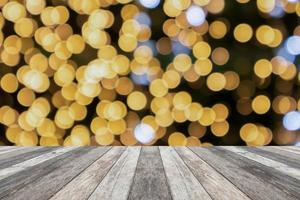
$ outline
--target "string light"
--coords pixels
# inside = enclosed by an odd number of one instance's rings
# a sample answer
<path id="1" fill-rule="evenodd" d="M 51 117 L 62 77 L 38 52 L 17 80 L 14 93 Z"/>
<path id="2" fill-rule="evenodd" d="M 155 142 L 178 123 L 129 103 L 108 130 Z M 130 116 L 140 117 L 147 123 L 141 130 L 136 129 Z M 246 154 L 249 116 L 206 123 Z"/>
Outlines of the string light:
<path id="1" fill-rule="evenodd" d="M 187 21 L 193 26 L 199 26 L 204 23 L 205 19 L 205 17 L 206 17 L 204 12 L 202 8 L 197 6 L 191 6 L 186 12 Z"/>
<path id="2" fill-rule="evenodd" d="M 160 1 L 161 0 L 139 0 L 139 1 L 144 7 L 152 9 L 157 7 L 159 5 Z"/>
<path id="3" fill-rule="evenodd" d="M 141 123 L 136 126 L 134 130 L 134 135 L 137 140 L 143 144 L 146 144 L 151 142 L 155 137 L 155 132 L 151 126 L 145 123 Z"/>
<path id="4" fill-rule="evenodd" d="M 292 131 L 298 130 L 300 129 L 300 125 L 299 121 L 300 117 L 300 113 L 297 111 L 292 111 L 288 113 L 284 116 L 283 120 L 283 124 L 286 129 Z"/>

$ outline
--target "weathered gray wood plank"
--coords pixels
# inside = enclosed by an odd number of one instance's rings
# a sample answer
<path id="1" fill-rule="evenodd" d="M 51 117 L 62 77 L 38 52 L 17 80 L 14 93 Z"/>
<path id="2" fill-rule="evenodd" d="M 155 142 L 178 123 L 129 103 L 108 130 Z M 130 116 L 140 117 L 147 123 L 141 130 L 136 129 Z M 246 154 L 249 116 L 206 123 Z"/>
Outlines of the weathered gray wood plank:
<path id="1" fill-rule="evenodd" d="M 30 168 L 24 172 L 18 173 L 3 180 L 3 186 L 1 180 L 0 185 L 0 198 L 3 197 L 2 199 L 21 199 L 25 197 L 31 199 L 47 199 L 53 195 L 53 190 L 58 191 L 65 183 L 69 181 L 70 177 L 75 173 L 81 173 L 76 171 L 76 167 L 86 167 L 95 159 L 97 159 L 98 151 L 93 147 L 89 147 L 85 148 L 78 148 L 74 150 L 61 155 L 35 166 Z M 32 194 L 35 194 L 34 197 L 31 197 Z M 93 155 L 96 157 L 88 157 Z M 74 169 L 73 171 L 68 169 Z M 61 180 L 63 182 L 57 182 Z"/>
<path id="2" fill-rule="evenodd" d="M 123 200 L 127 199 L 129 194 L 131 185 L 133 181 L 133 178 L 135 173 L 136 167 L 140 152 L 141 147 L 128 147 L 117 162 L 111 169 L 89 198 L 91 200 L 99 200 L 97 199 L 105 200 L 109 200 L 114 199 Z"/>
<path id="3" fill-rule="evenodd" d="M 203 187 L 184 163 L 176 152 L 173 147 L 160 147 L 160 151 L 164 168 L 172 196 L 172 199 L 176 200 L 193 199 L 212 199 Z"/>
<path id="4" fill-rule="evenodd" d="M 139 199 L 140 200 L 160 200 L 158 199 L 165 200 L 172 199 L 171 194 L 169 190 L 163 166 L 158 147 L 143 147 L 140 154 L 135 175 L 133 184 L 131 189 L 130 194 L 128 199 L 133 200 Z"/>
<path id="5" fill-rule="evenodd" d="M 4 162 L 6 160 L 4 159 L 9 159 L 13 157 L 17 157 L 16 156 L 24 154 L 24 153 L 33 152 L 43 148 L 44 147 L 29 147 L 31 148 L 26 147 L 23 147 L 19 148 L 13 148 L 16 149 L 12 151 L 7 153 L 0 154 L 0 162 Z"/>
<path id="6" fill-rule="evenodd" d="M 264 157 L 271 159 L 276 161 L 290 166 L 294 168 L 300 169 L 300 154 L 296 154 L 289 151 L 283 150 L 285 148 L 279 149 L 271 147 L 260 147 L 256 148 L 246 147 L 241 147 L 244 149 L 251 152 Z"/>
<path id="7" fill-rule="evenodd" d="M 276 178 L 272 177 L 272 170 L 268 171 L 268 167 L 263 169 L 263 165 L 258 165 L 254 162 L 238 155 L 234 155 L 234 154 L 223 149 L 219 149 L 215 147 L 213 148 L 191 148 L 198 156 L 216 169 L 220 173 L 225 177 L 243 192 L 252 199 L 262 200 L 269 199 L 277 200 L 288 199 L 297 199 L 296 196 L 292 196 L 291 193 L 297 194 L 298 193 L 295 187 L 298 183 L 288 182 L 292 179 L 285 180 L 284 177 Z M 290 191 L 284 190 L 283 184 L 279 182 L 282 181 L 286 184 L 286 183 L 290 183 L 291 185 L 285 187 L 285 189 L 289 188 Z M 298 180 L 294 179 L 296 181 Z"/>
<path id="8" fill-rule="evenodd" d="M 62 164 L 65 164 L 61 161 L 63 161 L 67 162 L 70 159 L 74 159 L 79 156 L 86 153 L 89 149 L 76 149 L 74 150 L 66 153 L 49 160 L 35 166 L 28 169 L 24 172 L 20 172 L 14 175 L 8 177 L 0 181 L 0 199 L 9 194 L 13 193 L 17 191 L 21 188 L 40 178 L 49 173 L 55 169 L 59 168 Z"/>
<path id="9" fill-rule="evenodd" d="M 8 167 L 25 161 L 39 156 L 52 151 L 58 148 L 59 147 L 48 147 L 46 148 L 41 148 L 37 149 L 34 151 L 26 152 L 22 154 L 17 155 L 12 157 L 4 158 L 6 159 L 1 160 L 0 165 L 0 170 Z"/>
<path id="10" fill-rule="evenodd" d="M 7 168 L 0 170 L 0 181 L 12 175 L 25 170 L 29 168 L 34 166 L 51 159 L 70 151 L 71 151 L 75 148 L 60 148 L 58 149 L 53 149 L 51 152 L 47 153 L 41 155 L 30 159 L 20 163 L 18 163 Z"/>
<path id="11" fill-rule="evenodd" d="M 239 147 L 235 147 L 231 146 L 233 147 L 222 147 L 225 148 L 227 150 L 242 156 L 248 159 L 252 160 L 268 167 L 270 167 L 284 174 L 288 175 L 297 179 L 300 180 L 300 170 L 294 168 L 287 165 L 268 158 L 251 152 L 246 150 Z"/>
<path id="12" fill-rule="evenodd" d="M 50 199 L 53 200 L 78 200 L 87 199 L 95 189 L 105 176 L 111 168 L 119 158 L 126 148 L 127 147 L 114 147 L 92 164 L 80 174 L 65 186 Z"/>
<path id="13" fill-rule="evenodd" d="M 298 157 L 300 155 L 300 151 L 294 148 L 282 147 L 276 146 L 272 146 L 273 150 L 274 148 L 284 152 L 289 152 L 295 154 L 297 154 Z M 299 148 L 300 150 L 300 147 Z"/>
<path id="14" fill-rule="evenodd" d="M 201 159 L 189 149 L 185 147 L 177 147 L 176 150 L 180 156 L 202 185 L 212 198 L 218 200 L 240 200 L 245 199 L 249 200 L 249 198 L 234 185 L 219 173 L 211 166 L 209 165 Z"/>
<path id="15" fill-rule="evenodd" d="M 32 182 L 24 187 L 20 189 L 16 192 L 8 196 L 7 199 L 12 199 L 16 200 L 20 199 L 28 199 L 35 200 L 48 199 L 52 196 L 75 177 L 88 167 L 92 163 L 102 156 L 110 148 L 105 147 L 103 148 L 94 148 L 92 149 L 84 155 L 66 163 L 50 173 L 41 177 L 35 181 Z"/>
<path id="16" fill-rule="evenodd" d="M 12 146 L 0 146 L 0 152 L 4 150 L 13 149 L 16 147 Z"/>
<path id="17" fill-rule="evenodd" d="M 9 155 L 11 152 L 20 150 L 21 149 L 26 149 L 23 147 L 19 147 L 21 148 L 13 148 L 5 149 L 1 151 L 0 150 L 0 155 L 4 154 Z"/>
<path id="18" fill-rule="evenodd" d="M 281 190 L 289 195 L 293 195 L 295 197 L 299 197 L 300 195 L 299 184 L 300 186 L 300 181 L 297 179 L 280 172 L 272 167 L 267 166 L 253 160 L 247 158 L 238 154 L 232 153 L 230 150 L 229 152 L 226 148 L 225 153 L 226 154 L 227 154 L 242 166 L 243 168 L 266 183 L 268 183 Z M 244 148 L 242 147 L 237 147 L 240 148 Z"/>
<path id="19" fill-rule="evenodd" d="M 300 172 L 299 168 L 300 154 L 299 147 L 262 147 L 258 148 L 242 147 L 215 147 L 211 148 L 153 147 L 113 147 L 109 151 L 109 147 L 92 147 L 76 148 L 67 152 L 52 155 L 52 152 L 60 151 L 61 147 L 52 148 L 36 147 L 32 148 L 8 147 L 0 147 L 0 185 L 0 199 L 50 199 L 54 200 L 65 199 L 79 200 L 84 199 L 115 199 L 119 200 L 126 199 L 229 199 L 299 199 L 300 193 Z"/>
<path id="20" fill-rule="evenodd" d="M 1 147 L 0 148 L 0 154 L 1 154 L 12 151 L 17 150 L 19 149 L 13 146 L 3 146 Z M 23 147 L 18 147 L 21 148 Z"/>
<path id="21" fill-rule="evenodd" d="M 290 149 L 300 152 L 300 146 L 284 146 L 284 148 Z"/>

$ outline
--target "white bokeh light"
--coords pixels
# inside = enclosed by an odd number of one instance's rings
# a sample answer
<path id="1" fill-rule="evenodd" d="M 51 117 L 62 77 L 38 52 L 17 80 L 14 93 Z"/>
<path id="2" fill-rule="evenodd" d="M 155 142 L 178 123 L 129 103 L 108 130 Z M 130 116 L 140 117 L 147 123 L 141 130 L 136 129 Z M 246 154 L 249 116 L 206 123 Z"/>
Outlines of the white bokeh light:
<path id="1" fill-rule="evenodd" d="M 137 125 L 134 130 L 134 135 L 135 137 L 140 143 L 145 144 L 150 143 L 155 137 L 155 132 L 153 128 L 149 125 L 145 123 L 141 123 Z"/>
<path id="2" fill-rule="evenodd" d="M 292 3 L 296 3 L 300 0 L 288 0 L 288 2 Z"/>
<path id="3" fill-rule="evenodd" d="M 204 23 L 206 16 L 206 15 L 202 8 L 198 6 L 191 6 L 186 12 L 186 17 L 189 24 L 193 26 L 199 26 Z"/>
<path id="4" fill-rule="evenodd" d="M 283 120 L 283 124 L 286 129 L 290 131 L 295 131 L 300 129 L 300 112 L 296 111 L 292 111 L 288 113 L 284 116 Z"/>
<path id="5" fill-rule="evenodd" d="M 155 8 L 159 5 L 160 1 L 161 0 L 139 0 L 140 4 L 147 8 L 153 9 L 154 8 Z"/>
<path id="6" fill-rule="evenodd" d="M 300 36 L 292 36 L 288 38 L 286 42 L 286 48 L 289 53 L 293 55 L 299 55 L 300 53 Z"/>
<path id="7" fill-rule="evenodd" d="M 101 79 L 109 74 L 108 66 L 107 63 L 104 62 L 98 59 L 97 59 L 93 61 L 92 61 L 88 64 L 84 73 L 84 78 L 86 82 L 91 83 L 96 83 L 100 81 Z"/>

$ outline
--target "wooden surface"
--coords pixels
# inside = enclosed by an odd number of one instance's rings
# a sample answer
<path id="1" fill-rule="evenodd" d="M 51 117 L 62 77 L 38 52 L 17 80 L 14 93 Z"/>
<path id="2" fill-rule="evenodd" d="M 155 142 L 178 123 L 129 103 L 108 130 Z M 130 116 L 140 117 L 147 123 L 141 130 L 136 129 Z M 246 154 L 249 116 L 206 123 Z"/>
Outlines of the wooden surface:
<path id="1" fill-rule="evenodd" d="M 183 199 L 181 200 L 200 199 L 236 200 L 245 199 L 280 199 L 284 200 L 295 199 L 300 199 L 300 147 L 264 147 L 256 148 L 231 146 L 231 147 L 196 148 L 178 147 L 174 148 L 170 147 L 59 147 L 40 147 L 29 148 L 21 147 L 0 147 L 0 199 L 42 200 L 47 199 L 57 200 L 82 199 L 121 200 L 125 199 L 154 200 Z"/>

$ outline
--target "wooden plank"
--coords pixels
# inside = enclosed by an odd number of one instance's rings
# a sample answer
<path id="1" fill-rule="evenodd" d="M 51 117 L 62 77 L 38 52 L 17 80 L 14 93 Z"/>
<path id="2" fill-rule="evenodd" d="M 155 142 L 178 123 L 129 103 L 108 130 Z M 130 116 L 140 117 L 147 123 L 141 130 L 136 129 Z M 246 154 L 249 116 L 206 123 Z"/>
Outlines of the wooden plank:
<path id="1" fill-rule="evenodd" d="M 0 146 L 0 152 L 4 150 L 12 149 L 16 147 L 14 146 Z"/>
<path id="2" fill-rule="evenodd" d="M 191 148 L 192 151 L 196 153 L 199 157 L 212 166 L 250 198 L 252 199 L 261 200 L 270 199 L 274 200 L 291 199 L 297 199 L 296 197 L 291 195 L 289 192 L 282 188 L 277 187 L 282 180 L 286 185 L 287 181 L 282 177 L 278 180 L 274 181 L 274 178 L 272 174 L 272 170 L 269 171 L 261 165 L 257 165 L 252 161 L 222 149 L 218 149 L 214 147 L 215 148 Z M 288 182 L 292 185 L 286 187 L 293 187 L 299 183 Z M 293 192 L 296 193 L 295 188 L 292 188 Z M 275 183 L 270 183 L 272 181 Z M 283 185 L 281 183 L 280 187 Z"/>
<path id="3" fill-rule="evenodd" d="M 245 199 L 249 200 L 249 198 L 234 185 L 219 173 L 215 169 L 200 158 L 189 149 L 185 147 L 177 147 L 176 150 L 180 156 L 195 176 L 212 198 L 218 200 L 240 200 Z"/>
<path id="4" fill-rule="evenodd" d="M 6 148 L 2 150 L 0 150 L 0 156 L 2 154 L 6 154 L 13 151 L 20 150 L 19 148 L 10 148 L 6 149 Z M 21 146 L 20 148 L 22 148 Z"/>
<path id="5" fill-rule="evenodd" d="M 285 147 L 284 145 L 284 147 L 282 146 L 283 147 L 277 146 L 273 146 L 270 148 L 274 149 L 274 148 L 278 150 L 279 151 L 289 152 L 295 154 L 297 154 L 298 157 L 300 155 L 300 151 L 297 150 L 297 149 Z"/>
<path id="6" fill-rule="evenodd" d="M 300 152 L 300 146 L 284 146 L 284 148 L 290 149 Z"/>
<path id="7" fill-rule="evenodd" d="M 263 164 L 244 157 L 241 155 L 233 153 L 227 150 L 225 152 L 229 152 L 231 156 L 235 158 L 235 160 L 239 160 L 239 162 L 243 162 L 244 168 L 243 166 L 244 169 L 249 171 L 254 175 L 260 179 L 271 184 L 290 195 L 292 195 L 296 197 L 300 197 L 300 191 L 299 189 L 300 181 L 294 177 L 289 176 L 284 173 L 282 173 L 275 168 L 267 166 Z M 240 148 L 244 148 L 242 147 L 237 147 Z"/>
<path id="8" fill-rule="evenodd" d="M 276 161 L 259 155 L 243 149 L 241 148 L 236 147 L 232 146 L 228 147 L 222 147 L 225 148 L 227 150 L 240 155 L 244 157 L 254 161 L 262 164 L 269 167 L 273 168 L 278 171 L 284 174 L 288 175 L 297 179 L 300 180 L 300 170 L 297 169 Z"/>
<path id="9" fill-rule="evenodd" d="M 128 199 L 134 200 L 137 199 L 144 199 L 151 200 L 162 199 L 166 200 L 171 199 L 171 194 L 167 182 L 163 166 L 158 147 L 143 147 L 140 154 L 134 179 L 132 187 Z"/>
<path id="10" fill-rule="evenodd" d="M 17 149 L 6 154 L 5 152 L 5 154 L 1 154 L 0 157 L 0 163 L 2 163 L 5 159 L 10 158 L 26 153 L 36 151 L 44 147 L 27 147 L 23 148 L 25 147 L 19 147 L 21 148 L 15 148 Z"/>
<path id="11" fill-rule="evenodd" d="M 13 146 L 1 146 L 0 149 L 0 154 L 3 154 L 1 153 L 6 151 L 18 149 L 17 147 Z M 23 147 L 18 147 L 21 148 Z"/>
<path id="12" fill-rule="evenodd" d="M 85 149 L 76 148 L 76 149 L 55 157 L 51 159 L 27 169 L 18 173 L 8 177 L 0 181 L 0 199 L 4 199 L 4 197 L 8 198 L 7 196 L 14 193 L 20 189 L 27 185 L 31 185 L 31 183 L 39 179 L 55 170 L 60 168 L 67 163 L 72 161 L 79 157 L 84 155 L 92 149 L 90 148 L 83 148 Z M 48 187 L 42 186 L 42 188 L 46 188 Z"/>
<path id="13" fill-rule="evenodd" d="M 176 200 L 193 199 L 212 199 L 192 173 L 184 163 L 176 152 L 173 147 L 159 147 L 160 151 L 162 160 L 166 175 L 170 188 L 172 196 L 172 199 Z"/>
<path id="14" fill-rule="evenodd" d="M 126 200 L 128 197 L 136 168 L 137 163 L 140 152 L 141 147 L 128 147 L 117 162 L 111 169 L 89 198 L 91 200 L 99 200 L 97 199 L 106 200 L 116 199 L 121 200 Z"/>
<path id="15" fill-rule="evenodd" d="M 22 171 L 46 161 L 51 159 L 55 157 L 65 153 L 74 149 L 73 147 L 69 148 L 60 148 L 45 154 L 39 156 L 11 166 L 7 168 L 0 170 L 0 181 L 12 175 Z"/>
<path id="16" fill-rule="evenodd" d="M 300 169 L 300 155 L 284 150 L 283 149 L 285 148 L 279 149 L 271 147 L 259 147 L 255 148 L 251 147 L 243 147 L 243 149 L 244 149 L 251 152 L 256 154 L 273 160 L 290 166 L 294 168 Z"/>
<path id="17" fill-rule="evenodd" d="M 53 200 L 60 200 L 64 199 L 69 200 L 76 200 L 87 199 L 95 189 L 111 168 L 120 157 L 126 148 L 127 147 L 114 147 L 99 159 L 92 164 L 80 174 L 65 186 L 50 199 Z"/>
<path id="18" fill-rule="evenodd" d="M 115 147 L 103 154 L 99 153 L 94 147 L 80 148 L 51 157 L 47 152 L 47 148 L 17 148 L 4 148 L 0 153 L 4 160 L 0 160 L 0 199 L 54 199 L 130 199 L 249 199 L 296 199 L 300 196 L 299 163 L 299 156 L 297 148 L 275 147 L 250 148 L 246 147 L 215 147 L 210 149 L 192 148 L 193 152 L 186 148 L 161 147 L 160 153 L 157 147 L 143 147 L 140 151 L 139 147 L 129 147 L 135 149 L 123 151 L 125 147 Z M 8 165 L 11 158 L 11 166 L 1 170 L 1 166 Z M 7 173 L 3 170 L 8 170 L 8 176 L 4 176 Z M 5 164 L 1 162 L 5 160 Z"/>
<path id="19" fill-rule="evenodd" d="M 281 155 L 286 155 L 286 157 L 288 157 L 292 156 L 294 158 L 300 159 L 300 151 L 296 151 L 295 149 L 291 149 L 284 146 L 269 146 L 265 147 L 257 147 L 260 149 L 265 150 L 271 152 L 275 152 Z"/>
<path id="20" fill-rule="evenodd" d="M 79 174 L 105 153 L 110 147 L 104 147 L 102 148 L 87 148 L 91 150 L 82 156 L 75 158 L 77 159 L 70 160 L 63 165 L 62 165 L 55 170 L 43 176 L 20 189 L 16 192 L 6 197 L 5 199 L 11 199 L 15 200 L 28 199 L 33 200 L 48 199 L 52 196 L 75 177 Z M 80 150 L 84 150 L 85 146 Z"/>
<path id="21" fill-rule="evenodd" d="M 0 170 L 6 168 L 7 168 L 16 164 L 21 163 L 27 160 L 31 159 L 35 157 L 41 156 L 43 154 L 53 151 L 59 147 L 47 147 L 45 148 L 41 148 L 37 149 L 34 151 L 32 151 L 21 154 L 11 157 L 6 158 L 2 160 L 1 161 L 0 166 Z"/>

